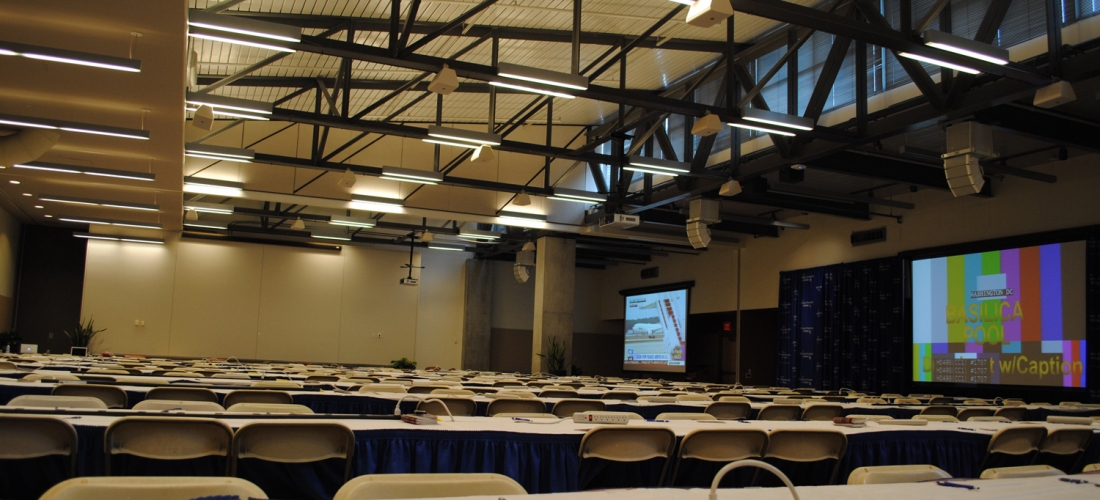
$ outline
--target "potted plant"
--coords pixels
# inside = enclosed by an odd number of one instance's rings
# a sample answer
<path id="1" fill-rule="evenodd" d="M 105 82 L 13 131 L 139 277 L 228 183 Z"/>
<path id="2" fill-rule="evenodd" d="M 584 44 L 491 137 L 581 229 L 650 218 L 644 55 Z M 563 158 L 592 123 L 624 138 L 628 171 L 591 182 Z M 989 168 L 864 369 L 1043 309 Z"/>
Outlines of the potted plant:
<path id="1" fill-rule="evenodd" d="M 63 332 L 71 339 L 72 347 L 76 347 L 89 348 L 95 337 L 100 333 L 107 329 L 94 329 L 94 318 L 90 318 L 86 321 L 82 320 L 80 324 L 71 332 L 67 330 Z"/>
<path id="2" fill-rule="evenodd" d="M 416 368 L 417 362 L 409 360 L 406 356 L 399 359 L 391 361 L 391 366 L 396 369 L 407 370 L 413 370 Z"/>
<path id="3" fill-rule="evenodd" d="M 546 361 L 548 371 L 551 375 L 562 376 L 566 375 L 565 366 L 565 343 L 560 341 L 554 336 L 547 336 L 548 353 L 538 353 L 539 357 Z"/>

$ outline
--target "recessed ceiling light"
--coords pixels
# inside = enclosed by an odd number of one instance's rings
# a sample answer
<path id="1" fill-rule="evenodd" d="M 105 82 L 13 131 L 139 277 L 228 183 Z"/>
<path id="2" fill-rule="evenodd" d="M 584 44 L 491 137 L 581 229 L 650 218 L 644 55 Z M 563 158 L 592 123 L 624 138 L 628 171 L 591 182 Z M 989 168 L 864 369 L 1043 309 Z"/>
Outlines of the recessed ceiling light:
<path id="1" fill-rule="evenodd" d="M 10 180 L 9 182 L 16 185 L 20 184 L 20 181 L 14 180 Z"/>

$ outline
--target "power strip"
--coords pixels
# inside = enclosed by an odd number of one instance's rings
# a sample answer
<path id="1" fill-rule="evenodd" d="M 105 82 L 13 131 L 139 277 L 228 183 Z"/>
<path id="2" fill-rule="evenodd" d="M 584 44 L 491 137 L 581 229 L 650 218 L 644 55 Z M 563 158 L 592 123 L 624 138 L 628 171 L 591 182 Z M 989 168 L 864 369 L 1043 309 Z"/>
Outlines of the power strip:
<path id="1" fill-rule="evenodd" d="M 619 412 L 594 411 L 588 412 L 580 412 L 574 413 L 573 417 L 574 423 L 586 423 L 607 424 L 624 425 L 628 424 L 630 420 L 629 415 Z"/>

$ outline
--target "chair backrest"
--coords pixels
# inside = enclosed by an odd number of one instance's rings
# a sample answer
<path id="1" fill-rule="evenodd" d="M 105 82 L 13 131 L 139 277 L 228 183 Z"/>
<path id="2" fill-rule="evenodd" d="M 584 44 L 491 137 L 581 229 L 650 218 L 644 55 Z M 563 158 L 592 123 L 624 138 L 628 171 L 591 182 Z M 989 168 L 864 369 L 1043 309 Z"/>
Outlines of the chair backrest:
<path id="1" fill-rule="evenodd" d="M 227 412 L 236 413 L 274 413 L 297 414 L 314 414 L 313 410 L 307 406 L 296 404 L 280 404 L 258 403 L 237 403 L 225 409 Z"/>
<path id="2" fill-rule="evenodd" d="M 525 385 L 521 382 L 517 381 L 497 381 L 492 384 L 494 388 L 495 387 L 502 387 L 521 386 Z"/>
<path id="3" fill-rule="evenodd" d="M 862 404 L 885 404 L 888 402 L 882 398 L 874 397 L 859 397 L 856 402 Z"/>
<path id="4" fill-rule="evenodd" d="M 431 391 L 431 394 L 436 395 L 443 395 L 466 396 L 471 397 L 476 396 L 476 393 L 470 390 L 464 389 L 440 388 L 436 388 Z"/>
<path id="5" fill-rule="evenodd" d="M 536 394 L 532 392 L 528 391 L 514 390 L 498 390 L 495 394 L 499 396 L 516 399 L 533 399 L 537 398 Z"/>
<path id="6" fill-rule="evenodd" d="M 953 478 L 950 474 L 932 465 L 893 465 L 889 466 L 881 466 L 863 467 L 853 470 L 849 476 L 847 484 L 851 485 L 866 484 L 879 484 L 912 483 L 924 481 Z"/>
<path id="7" fill-rule="evenodd" d="M 422 401 L 418 403 L 416 410 L 439 416 L 444 416 L 449 414 L 453 416 L 476 416 L 477 408 L 476 402 L 472 399 L 457 397 L 432 397 L 439 401 Z M 444 410 L 443 406 L 448 409 Z"/>
<path id="8" fill-rule="evenodd" d="M 493 416 L 499 413 L 542 413 L 546 412 L 546 405 L 543 401 L 535 399 L 495 399 L 489 403 L 486 412 L 487 416 Z"/>
<path id="9" fill-rule="evenodd" d="M 920 414 L 912 417 L 913 420 L 923 420 L 931 422 L 959 422 L 959 420 L 956 416 L 950 415 L 928 414 Z"/>
<path id="10" fill-rule="evenodd" d="M 638 396 L 638 392 L 626 391 L 621 391 L 613 390 L 604 393 L 601 395 L 601 399 L 624 400 L 637 400 Z"/>
<path id="11" fill-rule="evenodd" d="M 104 465 L 106 474 L 110 475 L 111 456 L 118 454 L 133 455 L 148 459 L 169 460 L 180 460 L 211 456 L 224 456 L 228 458 L 233 432 L 229 426 L 217 420 L 210 419 L 161 417 L 125 417 L 115 421 L 107 427 L 104 437 L 104 447 L 106 458 Z"/>
<path id="12" fill-rule="evenodd" d="M 985 469 L 980 476 L 981 479 L 1013 479 L 1043 477 L 1054 476 L 1061 476 L 1066 475 L 1060 470 L 1048 465 L 1026 465 L 1028 466 L 1005 467 Z"/>
<path id="13" fill-rule="evenodd" d="M 895 398 L 892 402 L 896 405 L 918 405 L 922 404 L 921 400 L 914 398 Z"/>
<path id="14" fill-rule="evenodd" d="M 806 407 L 802 413 L 801 420 L 808 421 L 831 421 L 835 418 L 840 417 L 844 407 L 838 404 L 813 404 Z"/>
<path id="15" fill-rule="evenodd" d="M 250 387 L 259 388 L 271 388 L 294 389 L 301 389 L 303 385 L 295 381 L 283 380 L 261 380 L 250 383 Z"/>
<path id="16" fill-rule="evenodd" d="M 75 381 L 79 381 L 80 378 L 70 373 L 60 373 L 55 372 L 51 373 L 30 373 L 21 378 L 22 381 L 30 382 L 44 380 L 56 380 Z"/>
<path id="17" fill-rule="evenodd" d="M 882 414 L 850 414 L 846 416 L 853 419 L 853 421 L 875 421 L 894 420 L 893 416 Z"/>
<path id="18" fill-rule="evenodd" d="M 10 400 L 6 405 L 10 407 L 41 408 L 73 408 L 96 409 L 107 409 L 106 404 L 99 398 L 84 396 L 65 396 L 43 395 L 21 395 Z"/>
<path id="19" fill-rule="evenodd" d="M 205 375 L 195 372 L 174 370 L 172 371 L 168 371 L 162 374 L 162 376 L 167 377 L 190 377 L 205 378 Z"/>
<path id="20" fill-rule="evenodd" d="M 155 498 L 159 500 L 186 500 L 202 497 L 218 497 L 229 496 L 243 498 L 268 498 L 266 494 L 256 485 L 243 479 L 226 477 L 83 477 L 68 480 L 57 484 L 40 497 L 40 500 L 90 500 Z"/>
<path id="21" fill-rule="evenodd" d="M 751 415 L 751 405 L 746 402 L 740 402 L 721 401 L 709 404 L 705 410 L 705 413 L 713 415 L 720 420 L 733 420 L 748 419 Z"/>
<path id="22" fill-rule="evenodd" d="M 579 396 L 578 392 L 572 389 L 566 390 L 545 390 L 545 389 L 540 392 L 538 396 L 541 398 L 559 398 L 563 399 L 570 398 L 578 398 Z"/>
<path id="23" fill-rule="evenodd" d="M 132 375 L 131 371 L 125 369 L 119 368 L 92 368 L 88 369 L 85 373 L 94 374 L 117 375 Z"/>
<path id="24" fill-rule="evenodd" d="M 314 462 L 334 458 L 344 458 L 346 462 L 343 481 L 347 481 L 353 461 L 355 438 L 351 429 L 341 424 L 328 422 L 320 423 L 254 422 L 240 427 L 234 436 L 231 451 L 231 470 L 234 475 L 239 459 L 254 459 L 282 463 L 299 463 Z"/>
<path id="25" fill-rule="evenodd" d="M 13 370 L 11 371 L 17 370 L 17 366 L 15 363 L 8 361 L 0 361 L 0 370 Z"/>
<path id="26" fill-rule="evenodd" d="M 247 373 L 233 372 L 224 372 L 213 375 L 212 378 L 233 379 L 252 379 Z"/>
<path id="27" fill-rule="evenodd" d="M 58 396 L 80 396 L 93 397 L 102 400 L 108 408 L 127 408 L 127 393 L 120 387 L 88 384 L 59 384 L 53 388 L 51 394 Z"/>
<path id="28" fill-rule="evenodd" d="M 676 401 L 701 401 L 710 402 L 714 400 L 709 396 L 704 394 L 694 393 L 689 394 L 680 394 L 675 396 Z"/>
<path id="29" fill-rule="evenodd" d="M 407 390 L 404 385 L 399 384 L 381 383 L 373 383 L 364 385 L 359 388 L 359 392 L 363 393 L 367 393 L 371 392 L 376 393 L 407 393 Z"/>
<path id="30" fill-rule="evenodd" d="M 844 455 L 847 445 L 847 437 L 839 431 L 821 430 L 777 430 L 769 433 L 768 445 L 764 454 L 764 458 L 776 458 L 784 460 L 799 462 L 814 462 L 831 459 L 836 460 L 834 467 L 827 484 L 833 484 L 840 466 L 840 460 Z"/>
<path id="31" fill-rule="evenodd" d="M 332 500 L 412 499 L 417 498 L 445 498 L 449 497 L 523 495 L 528 494 L 521 485 L 509 477 L 500 474 L 486 473 L 429 473 L 425 474 L 383 474 L 359 476 L 346 483 L 336 494 Z"/>
<path id="32" fill-rule="evenodd" d="M 671 412 L 666 412 L 658 415 L 656 420 L 718 420 L 715 416 L 708 413 Z"/>
<path id="33" fill-rule="evenodd" d="M 732 402 L 751 403 L 750 399 L 744 396 L 722 396 L 718 398 L 718 402 Z"/>
<path id="34" fill-rule="evenodd" d="M 772 400 L 772 404 L 781 405 L 800 405 L 804 400 L 800 398 L 777 397 Z"/>
<path id="35" fill-rule="evenodd" d="M 954 403 L 955 399 L 950 397 L 936 396 L 930 399 L 928 405 L 949 405 Z"/>
<path id="36" fill-rule="evenodd" d="M 1047 434 L 1047 429 L 1043 427 L 1020 426 L 1002 429 L 994 434 L 989 443 L 987 450 L 989 454 L 998 453 L 1013 455 L 1024 455 L 1038 450 L 1040 444 Z"/>
<path id="37" fill-rule="evenodd" d="M 948 406 L 936 405 L 934 406 L 927 406 L 921 410 L 920 415 L 942 415 L 957 416 L 957 409 L 952 406 Z"/>
<path id="38" fill-rule="evenodd" d="M 957 418 L 961 421 L 966 421 L 976 417 L 986 417 L 994 415 L 995 410 L 990 408 L 963 408 L 958 410 Z"/>
<path id="39" fill-rule="evenodd" d="M 763 407 L 758 413 L 757 420 L 771 420 L 788 421 L 799 420 L 803 409 L 799 406 L 791 405 L 781 405 L 771 404 Z"/>
<path id="40" fill-rule="evenodd" d="M 29 459 L 54 455 L 70 456 L 67 475 L 75 476 L 78 444 L 76 429 L 65 420 L 51 417 L 23 416 L 6 416 L 0 416 L 0 448 L 0 459 Z"/>
<path id="41" fill-rule="evenodd" d="M 1088 448 L 1093 436 L 1093 431 L 1087 427 L 1080 429 L 1058 429 L 1049 432 L 1045 438 L 1040 442 L 1039 451 L 1042 453 L 1047 453 L 1059 455 L 1073 455 L 1084 451 Z"/>
<path id="42" fill-rule="evenodd" d="M 1094 464 L 1089 464 L 1084 466 L 1084 467 L 1081 472 L 1085 472 L 1100 471 L 1100 463 L 1092 463 Z"/>
<path id="43" fill-rule="evenodd" d="M 161 400 L 144 400 L 134 405 L 133 410 L 140 411 L 158 411 L 172 410 L 191 411 L 214 412 L 222 412 L 226 410 L 221 404 L 204 401 L 179 401 Z"/>
<path id="44" fill-rule="evenodd" d="M 445 389 L 450 389 L 450 386 L 438 385 L 415 385 L 407 388 L 407 392 L 411 394 L 429 394 L 436 390 Z M 350 382 L 357 382 L 346 379 L 341 381 Z M 360 381 L 356 383 L 362 383 Z"/>
<path id="45" fill-rule="evenodd" d="M 553 407 L 552 413 L 561 418 L 572 418 L 573 414 L 578 412 L 595 411 L 606 411 L 606 405 L 602 400 L 579 399 L 564 399 L 555 403 Z"/>
<path id="46" fill-rule="evenodd" d="M 340 380 L 340 376 L 330 375 L 311 375 L 304 380 L 307 382 L 319 382 L 323 383 L 328 382 L 337 382 Z"/>
<path id="47" fill-rule="evenodd" d="M 224 396 L 223 405 L 227 407 L 239 403 L 289 404 L 293 404 L 293 398 L 289 393 L 281 391 L 265 390 L 236 390 L 228 393 Z"/>
<path id="48" fill-rule="evenodd" d="M 583 459 L 596 458 L 618 462 L 638 462 L 663 457 L 667 460 L 672 456 L 676 442 L 675 434 L 671 429 L 660 427 L 635 427 L 605 426 L 591 429 L 583 436 L 578 455 Z"/>
<path id="49" fill-rule="evenodd" d="M 161 399 L 175 401 L 204 401 L 218 403 L 218 395 L 209 389 L 199 388 L 168 387 L 156 387 L 149 390 L 145 399 Z"/>
<path id="50" fill-rule="evenodd" d="M 765 431 L 757 429 L 699 429 L 690 432 L 682 439 L 678 455 L 679 459 L 696 459 L 714 462 L 730 462 L 738 460 L 763 458 L 769 441 L 768 435 Z"/>
<path id="51" fill-rule="evenodd" d="M 996 410 L 993 415 L 997 416 L 1004 417 L 1012 421 L 1020 421 L 1024 420 L 1027 410 L 1025 407 L 1003 407 Z"/>
<path id="52" fill-rule="evenodd" d="M 996 422 L 1009 423 L 1012 421 L 1007 418 L 1002 416 L 974 416 L 967 419 L 968 421 L 977 422 Z"/>

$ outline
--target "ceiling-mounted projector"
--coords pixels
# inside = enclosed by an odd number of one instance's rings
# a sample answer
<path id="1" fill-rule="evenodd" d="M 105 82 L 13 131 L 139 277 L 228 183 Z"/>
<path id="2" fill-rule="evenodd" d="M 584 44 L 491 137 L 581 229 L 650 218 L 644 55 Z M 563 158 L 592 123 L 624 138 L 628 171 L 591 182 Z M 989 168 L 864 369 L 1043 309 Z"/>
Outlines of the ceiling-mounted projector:
<path id="1" fill-rule="evenodd" d="M 713 26 L 732 16 L 734 12 L 729 0 L 699 0 L 690 6 L 687 16 L 686 22 L 691 25 L 703 28 L 708 28 Z"/>

